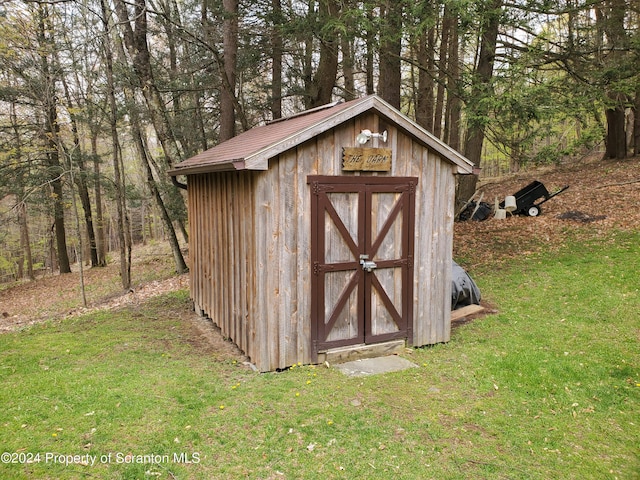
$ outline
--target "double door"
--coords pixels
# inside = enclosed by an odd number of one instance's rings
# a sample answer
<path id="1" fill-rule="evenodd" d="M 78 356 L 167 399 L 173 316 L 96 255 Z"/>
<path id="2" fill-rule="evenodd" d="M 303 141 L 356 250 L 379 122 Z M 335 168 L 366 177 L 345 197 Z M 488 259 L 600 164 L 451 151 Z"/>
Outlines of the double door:
<path id="1" fill-rule="evenodd" d="M 413 257 L 414 228 L 415 178 L 381 177 L 317 177 L 309 177 L 312 199 L 312 235 L 311 239 L 312 261 L 312 349 L 314 354 L 332 348 L 349 345 L 378 343 L 403 337 L 411 341 Z"/>

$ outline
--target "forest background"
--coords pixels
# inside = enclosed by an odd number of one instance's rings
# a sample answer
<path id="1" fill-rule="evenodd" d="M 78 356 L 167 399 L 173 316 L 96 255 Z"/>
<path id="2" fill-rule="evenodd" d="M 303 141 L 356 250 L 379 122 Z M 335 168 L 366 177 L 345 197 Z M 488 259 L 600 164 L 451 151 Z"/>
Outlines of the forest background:
<path id="1" fill-rule="evenodd" d="M 621 159 L 640 152 L 640 4 L 631 0 L 429 0 L 425 1 L 283 0 L 53 0 L 45 1 L 3 0 L 0 6 L 0 280 L 34 279 L 39 273 L 70 273 L 72 265 L 106 266 L 111 251 L 118 254 L 123 290 L 131 288 L 131 245 L 159 237 L 168 238 L 178 274 L 187 270 L 181 247 L 187 243 L 185 200 L 178 182 L 172 184 L 165 172 L 176 163 L 256 125 L 342 99 L 347 100 L 375 93 L 469 158 L 484 175 L 555 162 L 601 151 L 604 158 Z M 478 175 L 461 176 L 456 194 L 459 207 L 477 190 Z"/>

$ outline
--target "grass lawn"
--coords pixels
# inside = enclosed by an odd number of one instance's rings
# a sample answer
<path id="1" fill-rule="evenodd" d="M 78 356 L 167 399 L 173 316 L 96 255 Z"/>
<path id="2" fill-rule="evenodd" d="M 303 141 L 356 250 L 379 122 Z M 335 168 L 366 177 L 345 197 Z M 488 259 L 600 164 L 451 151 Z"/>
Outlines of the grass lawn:
<path id="1" fill-rule="evenodd" d="M 485 296 L 500 312 L 455 328 L 450 343 L 407 351 L 405 356 L 419 366 L 402 372 L 352 379 L 331 368 L 300 366 L 281 373 L 258 374 L 198 342 L 190 322 L 183 319 L 190 305 L 186 291 L 164 295 L 134 307 L 38 325 L 24 331 L 0 336 L 0 453 L 0 478 L 22 479 L 154 479 L 390 479 L 640 479 L 640 234 L 618 233 L 598 242 L 568 245 L 562 252 L 527 256 L 509 265 L 472 273 Z"/>

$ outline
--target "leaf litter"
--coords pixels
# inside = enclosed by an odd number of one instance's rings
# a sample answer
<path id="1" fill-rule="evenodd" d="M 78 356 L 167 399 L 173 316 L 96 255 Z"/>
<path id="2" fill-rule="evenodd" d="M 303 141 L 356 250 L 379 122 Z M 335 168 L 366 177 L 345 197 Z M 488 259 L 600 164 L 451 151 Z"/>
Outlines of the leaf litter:
<path id="1" fill-rule="evenodd" d="M 483 222 L 474 221 L 456 222 L 454 226 L 454 258 L 468 270 L 508 262 L 512 259 L 560 248 L 570 241 L 586 241 L 604 238 L 614 231 L 640 231 L 640 156 L 622 160 L 602 160 L 596 157 L 581 161 L 516 173 L 499 179 L 484 179 L 479 188 L 487 202 L 503 201 L 506 195 L 511 195 L 535 180 L 542 182 L 551 194 L 568 185 L 568 189 L 541 205 L 542 214 L 536 217 L 510 216 L 503 220 L 491 218 Z"/>

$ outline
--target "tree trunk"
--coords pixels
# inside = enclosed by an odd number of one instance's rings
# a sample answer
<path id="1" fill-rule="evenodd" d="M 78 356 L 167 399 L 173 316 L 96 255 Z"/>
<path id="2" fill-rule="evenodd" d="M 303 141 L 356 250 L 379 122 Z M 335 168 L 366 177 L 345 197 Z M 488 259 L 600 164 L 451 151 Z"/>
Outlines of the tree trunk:
<path id="1" fill-rule="evenodd" d="M 93 159 L 94 189 L 94 194 L 96 210 L 95 219 L 96 238 L 97 266 L 104 267 L 107 265 L 106 256 L 106 242 L 104 224 L 104 220 L 101 182 L 100 159 L 97 148 L 98 138 L 98 133 L 94 128 L 91 133 L 91 150 Z"/>
<path id="2" fill-rule="evenodd" d="M 633 134 L 634 144 L 634 155 L 640 155 L 640 81 L 636 89 L 633 112 L 634 116 Z"/>
<path id="3" fill-rule="evenodd" d="M 63 77 L 62 82 L 68 106 L 74 147 L 72 152 L 68 153 L 68 157 L 73 160 L 69 168 L 74 169 L 73 163 L 77 164 L 79 171 L 79 175 L 73 175 L 77 188 L 83 210 L 86 231 L 89 242 L 89 246 L 91 266 L 94 267 L 98 265 L 98 260 L 95 233 L 93 223 L 92 211 L 88 188 L 86 182 L 86 176 L 85 165 L 78 132 L 78 127 L 76 117 L 74 113 L 75 109 L 69 90 L 67 83 Z M 80 258 L 80 263 L 84 260 Z"/>
<path id="4" fill-rule="evenodd" d="M 628 99 L 626 92 L 620 90 L 619 83 L 624 77 L 623 69 L 619 66 L 624 63 L 624 52 L 628 47 L 628 40 L 625 33 L 626 0 L 609 0 L 604 2 L 598 10 L 600 14 L 596 20 L 604 33 L 607 41 L 606 47 L 611 50 L 605 62 L 617 81 L 607 87 L 607 97 L 611 103 L 605 112 L 607 122 L 606 149 L 606 157 L 611 158 L 623 159 L 627 156 L 625 105 Z"/>
<path id="5" fill-rule="evenodd" d="M 353 49 L 348 37 L 344 34 L 341 38 L 342 66 L 342 70 L 344 79 L 344 85 L 343 96 L 346 101 L 352 100 L 356 98 L 355 89 L 355 73 L 354 66 L 355 64 L 353 56 Z"/>
<path id="6" fill-rule="evenodd" d="M 76 183 L 84 215 L 85 227 L 89 243 L 89 249 L 91 266 L 95 268 L 99 264 L 94 226 L 92 212 L 91 203 L 85 177 L 86 174 L 84 161 L 78 159 L 78 164 L 80 173 L 76 178 Z"/>
<path id="7" fill-rule="evenodd" d="M 487 12 L 487 27 L 482 33 L 480 51 L 477 65 L 472 80 L 472 90 L 471 95 L 467 102 L 467 108 L 468 126 L 464 152 L 466 157 L 473 162 L 476 167 L 480 166 L 481 155 L 484 138 L 484 132 L 487 121 L 487 109 L 483 100 L 492 95 L 491 81 L 493 74 L 493 70 L 500 16 L 500 12 L 503 0 L 493 0 L 491 10 Z"/>
<path id="8" fill-rule="evenodd" d="M 160 193 L 158 186 L 153 176 L 153 166 L 157 172 L 163 172 L 162 168 L 155 164 L 153 158 L 148 154 L 148 150 L 143 135 L 143 131 L 138 113 L 138 109 L 134 107 L 130 112 L 130 122 L 132 131 L 132 135 L 137 149 L 142 167 L 145 174 L 147 185 L 149 188 L 160 213 L 162 221 L 169 239 L 170 246 L 173 254 L 177 273 L 182 274 L 187 272 L 188 268 L 182 254 L 173 224 L 168 211 Z M 134 95 L 130 89 L 124 89 L 124 95 L 129 105 L 135 105 L 136 101 Z M 185 242 L 188 242 L 188 236 L 180 219 L 177 222 L 181 227 Z M 182 194 L 178 191 L 173 191 L 168 193 L 181 197 L 176 200 L 182 201 Z M 124 57 L 124 52 L 121 48 L 120 55 Z"/>
<path id="9" fill-rule="evenodd" d="M 26 204 L 24 201 L 20 201 L 17 208 L 17 216 L 20 229 L 20 247 L 22 259 L 20 263 L 20 277 L 24 277 L 24 264 L 26 261 L 27 273 L 27 278 L 34 281 L 35 277 L 33 267 L 32 253 L 30 245 L 28 222 L 28 218 L 26 210 Z"/>
<path id="10" fill-rule="evenodd" d="M 127 244 L 126 225 L 126 208 L 120 160 L 120 148 L 117 127 L 117 107 L 115 99 L 115 91 L 113 75 L 113 51 L 111 46 L 110 37 L 109 13 L 104 0 L 101 0 L 104 27 L 103 40 L 106 68 L 107 92 L 109 107 L 109 117 L 111 132 L 112 163 L 114 170 L 114 181 L 117 216 L 117 232 L 120 255 L 120 268 L 121 282 L 124 292 L 131 289 L 131 265 L 129 260 L 130 256 L 130 249 Z"/>
<path id="11" fill-rule="evenodd" d="M 273 119 L 278 119 L 282 117 L 282 85 L 283 39 L 281 28 L 283 21 L 281 0 L 272 0 L 273 19 L 272 32 L 272 74 L 271 97 L 271 110 Z"/>
<path id="12" fill-rule="evenodd" d="M 147 21 L 145 0 L 135 0 L 135 32 L 131 27 L 126 4 L 123 0 L 115 0 L 116 10 L 122 26 L 124 42 L 133 61 L 133 66 L 139 82 L 156 135 L 162 147 L 166 164 L 171 167 L 182 157 L 178 147 L 161 94 L 154 80 L 151 64 L 151 57 L 147 42 Z M 179 211 L 187 211 L 184 207 L 184 199 L 180 193 L 175 191 L 175 199 L 180 205 Z M 243 127 L 246 126 L 246 119 L 240 111 Z M 229 92 L 233 92 L 232 88 L 228 85 Z"/>
<path id="13" fill-rule="evenodd" d="M 472 80 L 471 95 L 466 104 L 468 126 L 464 150 L 465 156 L 472 161 L 475 167 L 480 168 L 485 129 L 488 118 L 488 113 L 485 100 L 493 94 L 491 84 L 501 12 L 503 0 L 492 0 L 485 13 L 486 27 L 481 36 L 480 51 L 476 68 Z M 456 194 L 456 212 L 467 202 L 475 192 L 478 178 L 477 175 L 465 175 L 460 177 Z"/>
<path id="14" fill-rule="evenodd" d="M 153 175 L 153 173 L 149 159 L 148 152 L 139 127 L 135 119 L 136 125 L 133 125 L 133 132 L 141 163 L 146 175 L 147 185 L 149 188 L 160 212 L 162 221 L 166 230 L 173 255 L 177 273 L 182 274 L 188 272 L 188 267 L 183 257 L 173 224 L 168 212 L 165 206 Z"/>
<path id="15" fill-rule="evenodd" d="M 448 3 L 445 7 L 442 22 L 442 27 L 440 43 L 438 63 L 439 65 L 438 72 L 437 91 L 435 107 L 435 112 L 433 134 L 440 139 L 445 139 L 442 132 L 445 98 L 445 86 L 447 78 L 448 66 L 448 59 L 447 61 L 452 25 L 451 12 L 451 8 Z"/>
<path id="16" fill-rule="evenodd" d="M 365 4 L 367 23 L 369 27 L 365 32 L 366 52 L 365 66 L 366 72 L 365 71 L 366 81 L 366 91 L 367 95 L 375 94 L 374 75 L 374 60 L 375 46 L 376 32 L 373 26 L 375 22 L 374 19 L 373 6 L 365 2 Z"/>
<path id="17" fill-rule="evenodd" d="M 147 13 L 145 0 L 135 0 L 135 30 L 132 29 L 126 3 L 122 0 L 115 0 L 116 10 L 122 30 L 124 41 L 133 63 L 133 67 L 137 77 L 141 91 L 144 97 L 154 129 L 163 150 L 167 165 L 171 166 L 178 162 L 182 157 L 172 130 L 164 101 L 155 83 L 151 65 L 151 57 L 147 42 Z"/>
<path id="18" fill-rule="evenodd" d="M 344 20 L 345 23 L 343 32 L 340 36 L 340 48 L 342 59 L 343 91 L 342 96 L 347 102 L 356 98 L 355 75 L 355 63 L 354 52 L 355 48 L 354 43 L 354 34 L 347 34 L 347 32 L 355 32 L 357 27 L 352 18 L 348 17 Z M 344 0 L 342 9 L 351 11 L 353 8 L 357 8 L 351 0 Z"/>
<path id="19" fill-rule="evenodd" d="M 45 117 L 44 142 L 47 148 L 46 158 L 49 172 L 54 204 L 54 223 L 59 269 L 61 274 L 71 272 L 67 248 L 64 212 L 63 182 L 62 181 L 63 169 L 60 163 L 59 152 L 60 146 L 57 141 L 59 137 L 59 128 L 55 95 L 56 81 L 52 74 L 48 54 L 51 49 L 49 34 L 51 29 L 49 21 L 47 6 L 43 4 L 38 5 L 39 24 L 38 41 L 39 41 L 41 66 L 47 91 L 42 99 Z"/>
<path id="20" fill-rule="evenodd" d="M 222 74 L 226 77 L 222 83 L 220 98 L 220 122 L 219 141 L 222 142 L 234 137 L 236 129 L 235 124 L 235 108 L 236 96 L 235 92 L 236 82 L 236 71 L 238 47 L 238 0 L 223 0 L 224 17 L 223 24 L 223 70 Z"/>
<path id="21" fill-rule="evenodd" d="M 418 83 L 418 88 L 416 114 L 416 122 L 422 126 L 430 132 L 433 132 L 434 106 L 434 94 L 435 62 L 434 55 L 435 33 L 435 27 L 431 27 L 426 32 L 422 32 L 419 37 L 418 56 L 418 61 L 420 68 Z"/>
<path id="22" fill-rule="evenodd" d="M 78 211 L 76 198 L 74 194 L 72 194 L 72 202 L 76 228 L 76 232 L 78 239 L 78 248 L 75 249 L 79 272 L 80 283 L 82 303 L 83 307 L 87 308 L 87 303 L 84 270 L 84 247 L 83 238 Z M 75 182 L 73 168 L 71 165 L 70 173 L 72 185 Z"/>
<path id="23" fill-rule="evenodd" d="M 401 2 L 390 0 L 385 0 L 380 7 L 382 22 L 380 33 L 380 60 L 379 73 L 378 92 L 379 96 L 395 108 L 400 109 L 401 99 L 401 64 L 400 57 L 401 53 L 402 27 L 402 18 L 403 6 Z"/>
<path id="24" fill-rule="evenodd" d="M 193 91 L 193 100 L 195 107 L 195 119 L 199 135 L 199 142 L 200 148 L 203 152 L 208 149 L 207 134 L 204 121 L 203 114 L 202 104 L 201 100 L 203 95 L 197 91 Z"/>
<path id="25" fill-rule="evenodd" d="M 617 106 L 618 107 L 606 109 L 605 113 L 607 122 L 606 151 L 606 157 L 612 159 L 622 159 L 626 157 L 626 125 L 625 112 L 623 107 Z"/>
<path id="26" fill-rule="evenodd" d="M 321 0 L 319 6 L 319 10 L 321 29 L 320 36 L 319 59 L 318 68 L 311 84 L 311 88 L 308 92 L 310 97 L 309 106 L 311 108 L 327 104 L 331 102 L 338 69 L 338 35 L 335 29 L 330 26 L 331 21 L 338 19 L 339 15 L 339 7 L 336 0 Z"/>
<path id="27" fill-rule="evenodd" d="M 125 172 L 122 149 L 120 144 L 118 142 L 118 159 L 120 163 L 121 181 L 121 195 L 123 219 L 122 222 L 123 228 L 123 232 L 125 239 L 125 248 L 126 264 L 128 268 L 127 274 L 129 285 L 131 285 L 132 248 L 133 243 L 132 239 L 131 224 L 131 220 L 129 216 L 129 212 L 127 207 L 126 194 L 127 189 Z"/>
<path id="28" fill-rule="evenodd" d="M 58 261 L 56 249 L 55 244 L 55 224 L 53 224 L 50 229 L 48 241 L 49 259 L 49 265 L 51 269 L 52 274 L 58 270 Z"/>
<path id="29" fill-rule="evenodd" d="M 171 218 L 163 200 L 154 177 L 152 166 L 153 161 L 148 152 L 148 149 L 142 132 L 141 123 L 136 109 L 132 109 L 130 118 L 132 134 L 138 153 L 141 165 L 146 177 L 146 183 L 150 190 L 161 216 L 162 222 L 169 238 L 169 242 L 174 258 L 175 266 L 177 274 L 182 274 L 187 272 L 188 268 L 181 250 Z M 125 89 L 124 93 L 125 97 L 130 105 L 135 105 L 135 99 L 132 93 L 129 89 Z M 188 240 L 185 233 L 185 241 Z"/>
<path id="30" fill-rule="evenodd" d="M 447 66 L 447 98 L 444 140 L 453 148 L 459 151 L 461 150 L 461 140 L 460 136 L 461 114 L 460 84 L 459 43 L 457 16 L 452 15 L 451 24 L 451 33 L 449 43 L 449 48 Z"/>
<path id="31" fill-rule="evenodd" d="M 187 106 L 183 105 L 183 96 L 187 97 L 179 86 L 181 82 L 181 67 L 179 63 L 179 57 L 180 47 L 182 47 L 184 57 L 189 59 L 190 55 L 188 43 L 179 44 L 180 37 L 177 33 L 183 29 L 179 8 L 176 0 L 160 0 L 159 4 L 163 13 L 160 19 L 165 30 L 168 51 L 169 67 L 168 73 L 172 85 L 171 100 L 173 109 L 172 116 L 175 127 L 175 137 L 182 147 L 185 157 L 191 157 L 197 153 L 197 138 L 195 134 L 194 123 L 198 124 L 201 120 L 198 116 L 199 112 L 194 103 L 194 112 Z M 197 95 L 193 98 L 197 99 Z"/>
<path id="32" fill-rule="evenodd" d="M 314 45 L 314 37 L 308 34 L 304 36 L 304 53 L 302 63 L 302 75 L 306 94 L 303 96 L 303 100 L 305 109 L 309 109 L 312 105 L 313 97 L 311 93 L 314 87 L 313 84 L 313 67 Z M 315 0 L 308 0 L 308 15 L 311 16 L 314 11 L 315 5 Z"/>
<path id="33" fill-rule="evenodd" d="M 50 182 L 54 199 L 54 221 L 56 245 L 59 270 L 61 274 L 67 273 L 71 272 L 70 262 L 67 249 L 65 222 L 64 218 L 63 191 L 63 186 L 61 178 L 61 166 L 56 148 L 55 141 L 51 141 L 48 147 L 52 150 L 47 154 L 49 170 L 58 176 L 51 179 Z"/>
<path id="34" fill-rule="evenodd" d="M 32 253 L 30 243 L 28 223 L 27 206 L 24 199 L 25 195 L 23 174 L 21 172 L 16 180 L 16 186 L 19 190 L 17 197 L 17 219 L 20 230 L 20 248 L 19 273 L 18 278 L 24 278 L 24 265 L 26 261 L 27 273 L 28 280 L 34 280 Z M 18 163 L 22 163 L 22 137 L 19 126 L 15 102 L 9 103 L 9 117 L 11 125 L 13 129 L 14 139 L 15 156 Z"/>

